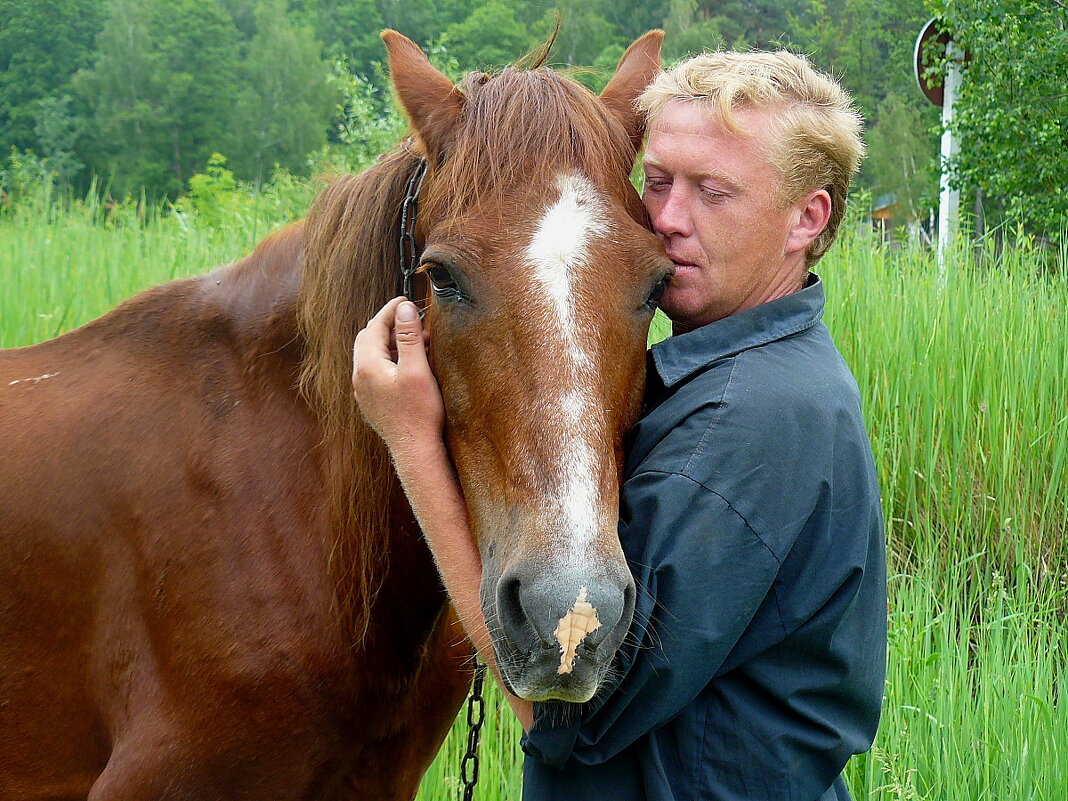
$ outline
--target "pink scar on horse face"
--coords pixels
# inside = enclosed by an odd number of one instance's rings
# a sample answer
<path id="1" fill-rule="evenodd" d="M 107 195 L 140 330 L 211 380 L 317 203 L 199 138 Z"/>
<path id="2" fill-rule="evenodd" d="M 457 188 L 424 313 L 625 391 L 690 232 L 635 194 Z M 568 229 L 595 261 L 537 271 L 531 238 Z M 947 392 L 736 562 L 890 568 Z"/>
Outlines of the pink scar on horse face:
<path id="1" fill-rule="evenodd" d="M 554 633 L 561 650 L 561 660 L 557 674 L 567 674 L 572 672 L 577 656 L 577 648 L 586 636 L 601 627 L 596 610 L 587 600 L 587 587 L 582 586 L 572 608 L 559 622 Z"/>

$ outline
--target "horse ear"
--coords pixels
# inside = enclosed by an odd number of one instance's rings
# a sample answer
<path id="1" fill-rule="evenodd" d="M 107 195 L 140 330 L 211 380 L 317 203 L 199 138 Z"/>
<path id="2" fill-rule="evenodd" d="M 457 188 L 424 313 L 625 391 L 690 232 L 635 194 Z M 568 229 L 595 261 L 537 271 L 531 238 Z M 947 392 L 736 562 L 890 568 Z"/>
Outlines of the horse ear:
<path id="1" fill-rule="evenodd" d="M 380 35 L 387 49 L 390 75 L 398 97 L 411 123 L 414 132 L 424 144 L 428 157 L 439 158 L 455 127 L 464 103 L 464 96 L 445 75 L 431 65 L 423 51 L 412 41 L 394 30 L 385 30 Z"/>
<path id="2" fill-rule="evenodd" d="M 660 30 L 652 30 L 633 42 L 621 58 L 614 75 L 600 95 L 601 100 L 622 124 L 630 137 L 636 152 L 640 150 L 645 129 L 644 116 L 635 107 L 634 102 L 660 70 L 660 53 L 664 32 Z"/>

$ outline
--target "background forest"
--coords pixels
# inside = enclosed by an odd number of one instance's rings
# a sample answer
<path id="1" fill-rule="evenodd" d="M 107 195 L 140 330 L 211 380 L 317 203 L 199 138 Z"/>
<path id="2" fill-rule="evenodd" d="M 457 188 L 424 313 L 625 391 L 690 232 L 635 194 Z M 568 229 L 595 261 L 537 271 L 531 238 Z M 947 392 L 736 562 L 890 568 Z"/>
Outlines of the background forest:
<path id="1" fill-rule="evenodd" d="M 895 223 L 928 219 L 937 201 L 938 110 L 921 98 L 912 73 L 914 39 L 926 19 L 939 14 L 970 54 L 960 124 L 964 146 L 957 174 L 979 227 L 986 221 L 1017 223 L 1040 235 L 1059 234 L 1068 210 L 1068 104 L 1064 89 L 1068 66 L 1065 3 L 1057 0 L 660 0 L 125 0 L 0 0 L 0 157 L 6 165 L 0 177 L 8 196 L 44 176 L 84 197 L 92 184 L 112 198 L 143 197 L 154 203 L 191 193 L 211 215 L 204 197 L 238 180 L 257 192 L 265 182 L 362 167 L 404 131 L 387 89 L 379 31 L 390 26 L 418 41 L 450 74 L 505 65 L 547 38 L 559 13 L 563 25 L 552 58 L 555 65 L 582 66 L 581 79 L 598 89 L 629 41 L 652 27 L 665 28 L 668 60 L 708 48 L 790 48 L 808 53 L 817 65 L 834 73 L 853 94 L 866 120 L 870 152 L 857 185 L 893 210 Z"/>

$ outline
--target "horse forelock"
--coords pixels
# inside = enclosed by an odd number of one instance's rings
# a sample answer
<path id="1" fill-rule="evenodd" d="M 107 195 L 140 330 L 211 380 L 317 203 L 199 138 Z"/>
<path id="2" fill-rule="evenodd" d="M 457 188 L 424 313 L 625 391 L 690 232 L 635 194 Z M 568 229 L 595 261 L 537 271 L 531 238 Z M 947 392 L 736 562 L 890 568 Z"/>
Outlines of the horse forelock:
<path id="1" fill-rule="evenodd" d="M 541 177 L 544 184 L 553 181 L 558 172 L 578 171 L 608 191 L 621 191 L 620 176 L 627 176 L 636 153 L 623 127 L 597 98 L 580 85 L 546 67 L 524 70 L 509 67 L 493 78 L 473 72 L 461 85 L 467 100 L 444 161 L 437 168 L 428 204 L 445 203 L 452 207 L 469 208 L 482 201 L 496 204 L 504 200 L 511 189 Z"/>

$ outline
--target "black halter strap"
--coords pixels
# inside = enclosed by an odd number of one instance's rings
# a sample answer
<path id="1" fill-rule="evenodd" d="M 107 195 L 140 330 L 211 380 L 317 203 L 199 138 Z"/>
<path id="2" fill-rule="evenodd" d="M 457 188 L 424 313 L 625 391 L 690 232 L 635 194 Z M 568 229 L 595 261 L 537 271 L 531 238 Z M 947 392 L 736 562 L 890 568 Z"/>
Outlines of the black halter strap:
<path id="1" fill-rule="evenodd" d="M 412 279 L 419 266 L 419 252 L 414 235 L 419 201 L 419 195 L 426 175 L 427 163 L 426 159 L 420 159 L 410 177 L 401 209 L 399 237 L 399 253 L 402 276 L 402 288 L 404 296 L 412 300 Z"/>

